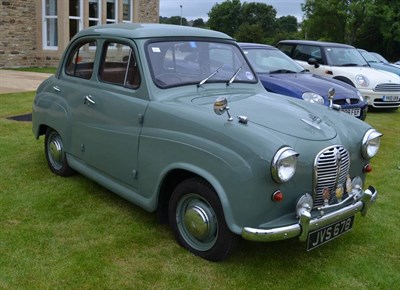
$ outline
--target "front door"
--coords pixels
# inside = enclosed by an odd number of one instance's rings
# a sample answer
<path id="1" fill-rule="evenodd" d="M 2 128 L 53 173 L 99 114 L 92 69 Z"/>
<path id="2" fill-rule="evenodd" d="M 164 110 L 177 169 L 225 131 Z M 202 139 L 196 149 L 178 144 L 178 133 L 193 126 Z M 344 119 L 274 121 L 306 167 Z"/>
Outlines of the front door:
<path id="1" fill-rule="evenodd" d="M 137 64 L 133 45 L 116 41 L 102 41 L 97 44 L 97 58 L 101 60 L 94 65 L 94 72 L 89 80 L 77 80 L 70 92 L 71 106 L 75 106 L 72 111 L 74 112 L 71 136 L 72 150 L 73 155 L 80 159 L 89 167 L 106 178 L 110 178 L 119 183 L 133 187 L 137 187 L 137 159 L 139 140 L 143 118 L 148 102 L 144 97 L 144 86 L 140 86 L 140 74 Z M 93 50 L 93 45 L 87 49 Z"/>

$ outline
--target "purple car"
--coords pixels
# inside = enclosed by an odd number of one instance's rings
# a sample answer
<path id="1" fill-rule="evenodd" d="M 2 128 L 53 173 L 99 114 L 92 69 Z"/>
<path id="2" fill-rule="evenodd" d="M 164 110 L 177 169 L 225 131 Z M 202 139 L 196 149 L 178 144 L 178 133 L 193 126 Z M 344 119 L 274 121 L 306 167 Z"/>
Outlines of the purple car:
<path id="1" fill-rule="evenodd" d="M 254 69 L 266 90 L 275 93 L 289 96 L 315 103 L 327 106 L 331 105 L 328 92 L 333 88 L 335 92 L 333 99 L 333 105 L 339 105 L 343 111 L 360 119 L 365 120 L 368 106 L 361 94 L 357 89 L 343 82 L 332 79 L 327 79 L 310 73 L 277 48 L 267 45 L 248 43 L 238 43 L 241 47 Z"/>

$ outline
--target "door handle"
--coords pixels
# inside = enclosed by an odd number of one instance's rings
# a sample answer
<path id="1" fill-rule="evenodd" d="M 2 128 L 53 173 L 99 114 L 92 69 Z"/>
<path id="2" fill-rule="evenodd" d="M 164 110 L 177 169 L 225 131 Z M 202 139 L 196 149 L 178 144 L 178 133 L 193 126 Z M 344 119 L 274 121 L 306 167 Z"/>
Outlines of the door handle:
<path id="1" fill-rule="evenodd" d="M 89 105 L 87 106 L 94 105 L 96 104 L 94 100 L 93 100 L 91 95 L 86 95 L 88 96 L 85 96 L 84 104 Z"/>

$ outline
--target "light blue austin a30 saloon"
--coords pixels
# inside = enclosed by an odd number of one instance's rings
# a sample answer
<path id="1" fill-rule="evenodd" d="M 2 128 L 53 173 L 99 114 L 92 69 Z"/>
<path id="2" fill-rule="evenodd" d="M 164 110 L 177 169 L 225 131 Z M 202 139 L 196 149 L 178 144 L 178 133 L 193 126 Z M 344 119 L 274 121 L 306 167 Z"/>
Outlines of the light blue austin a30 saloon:
<path id="1" fill-rule="evenodd" d="M 371 171 L 370 159 L 378 152 L 381 134 L 362 121 L 343 113 L 338 106 L 326 107 L 266 92 L 236 42 L 226 34 L 196 28 L 154 24 L 115 24 L 93 27 L 79 32 L 67 47 L 56 74 L 43 82 L 37 91 L 33 106 L 33 133 L 36 138 L 44 135 L 45 153 L 50 169 L 57 175 L 68 176 L 77 171 L 151 213 L 157 211 L 161 220 L 169 222 L 179 244 L 203 258 L 214 261 L 222 260 L 232 251 L 239 236 L 255 241 L 274 241 L 297 237 L 312 249 L 341 235 L 352 228 L 355 215 L 359 212 L 363 217 L 377 196 L 377 190 L 364 184 L 367 171 Z"/>

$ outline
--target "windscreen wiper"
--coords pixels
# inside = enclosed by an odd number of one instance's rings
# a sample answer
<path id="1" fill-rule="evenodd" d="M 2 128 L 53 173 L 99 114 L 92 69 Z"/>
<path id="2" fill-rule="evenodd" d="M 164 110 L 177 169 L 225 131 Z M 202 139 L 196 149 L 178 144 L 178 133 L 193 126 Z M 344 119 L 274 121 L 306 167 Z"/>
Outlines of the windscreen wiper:
<path id="1" fill-rule="evenodd" d="M 223 64 L 212 73 L 211 74 L 201 81 L 200 81 L 198 85 L 197 85 L 198 87 L 202 85 L 206 82 L 213 76 L 219 72 L 219 68 L 220 69 L 225 65 Z"/>
<path id="2" fill-rule="evenodd" d="M 227 84 L 228 87 L 235 79 L 239 73 L 242 69 L 242 67 L 239 67 L 234 74 Z"/>

